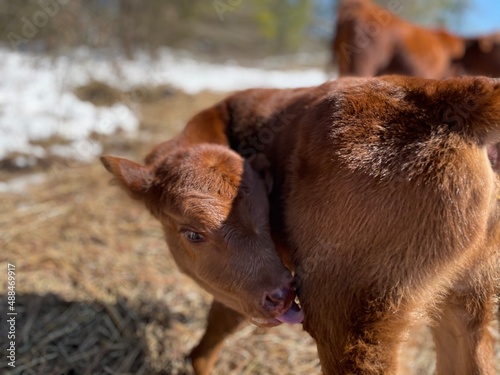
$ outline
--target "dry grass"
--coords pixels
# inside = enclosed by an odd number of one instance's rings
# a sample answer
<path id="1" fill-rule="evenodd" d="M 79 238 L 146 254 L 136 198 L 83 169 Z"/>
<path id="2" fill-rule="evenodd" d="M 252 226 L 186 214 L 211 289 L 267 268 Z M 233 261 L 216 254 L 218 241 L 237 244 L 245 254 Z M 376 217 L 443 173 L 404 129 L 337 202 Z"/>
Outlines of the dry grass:
<path id="1" fill-rule="evenodd" d="M 46 172 L 46 182 L 31 187 L 28 194 L 2 193 L 0 217 L 0 269 L 5 271 L 8 263 L 16 265 L 17 357 L 14 371 L 6 366 L 5 355 L 0 363 L 0 373 L 20 374 L 190 374 L 190 368 L 183 358 L 202 335 L 210 297 L 190 280 L 178 272 L 165 244 L 159 226 L 140 204 L 132 202 L 117 188 L 108 184 L 110 176 L 96 163 L 91 165 L 55 165 Z M 300 327 L 286 325 L 271 329 L 248 326 L 229 339 L 216 370 L 216 374 L 319 374 L 319 366 L 313 341 Z M 145 101 L 142 106 L 143 124 L 141 135 L 134 139 L 121 135 L 107 139 L 105 147 L 108 152 L 139 160 L 157 140 L 168 138 L 180 130 L 189 116 L 218 99 L 218 95 L 206 93 L 191 97 L 181 93 L 170 93 Z M 434 361 L 429 334 L 420 330 L 411 336 L 401 361 L 408 374 L 433 374 Z M 1 319 L 5 319 L 6 276 L 0 276 Z M 0 326 L 0 352 L 6 353 L 6 324 Z"/>

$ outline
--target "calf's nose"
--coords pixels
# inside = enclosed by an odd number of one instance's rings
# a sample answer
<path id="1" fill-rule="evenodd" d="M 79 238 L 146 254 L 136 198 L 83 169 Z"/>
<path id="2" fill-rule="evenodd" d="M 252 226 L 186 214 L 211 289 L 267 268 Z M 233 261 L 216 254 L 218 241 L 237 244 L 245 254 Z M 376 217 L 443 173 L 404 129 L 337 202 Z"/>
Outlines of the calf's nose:
<path id="1" fill-rule="evenodd" d="M 268 311 L 273 313 L 279 315 L 285 312 L 291 305 L 295 298 L 295 291 L 292 284 L 287 284 L 289 285 L 282 286 L 272 291 L 264 293 L 262 304 L 264 308 Z"/>

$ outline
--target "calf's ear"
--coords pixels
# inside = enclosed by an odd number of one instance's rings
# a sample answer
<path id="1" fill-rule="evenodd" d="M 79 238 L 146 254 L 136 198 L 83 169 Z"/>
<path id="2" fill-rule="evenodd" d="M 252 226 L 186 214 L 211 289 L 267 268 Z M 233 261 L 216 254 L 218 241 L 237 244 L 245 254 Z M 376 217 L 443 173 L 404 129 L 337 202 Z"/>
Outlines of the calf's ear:
<path id="1" fill-rule="evenodd" d="M 153 178 L 153 172 L 146 166 L 141 165 L 126 159 L 110 156 L 101 156 L 100 160 L 106 169 L 114 176 L 114 180 L 130 194 L 133 198 L 140 199 L 148 191 L 152 184 Z"/>

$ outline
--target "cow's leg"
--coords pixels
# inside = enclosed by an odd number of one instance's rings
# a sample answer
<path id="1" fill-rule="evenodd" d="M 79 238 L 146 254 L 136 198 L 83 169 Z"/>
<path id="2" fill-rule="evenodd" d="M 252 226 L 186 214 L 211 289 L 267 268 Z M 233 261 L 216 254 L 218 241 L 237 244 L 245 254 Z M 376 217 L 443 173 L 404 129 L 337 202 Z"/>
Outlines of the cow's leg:
<path id="1" fill-rule="evenodd" d="M 396 374 L 397 370 L 398 356 L 402 342 L 408 326 L 397 321 L 398 317 L 381 316 L 380 320 L 366 324 L 352 321 L 333 337 L 331 335 L 325 336 L 325 330 L 319 334 L 324 338 L 318 340 L 318 353 L 324 374 L 344 374 L 385 375 Z M 314 330 L 318 332 L 322 328 Z"/>
<path id="2" fill-rule="evenodd" d="M 210 374 L 217 360 L 225 339 L 229 335 L 235 332 L 243 325 L 246 320 L 244 316 L 237 312 L 214 300 L 208 315 L 207 328 L 200 342 L 192 351 L 189 356 L 191 360 L 194 371 L 196 375 L 206 375 Z"/>
<path id="3" fill-rule="evenodd" d="M 332 287 L 327 289 L 327 293 L 315 293 L 314 287 L 315 281 L 310 286 L 307 280 L 302 280 L 299 287 L 299 295 L 305 316 L 304 325 L 305 329 L 316 341 L 323 374 L 334 375 L 339 374 L 388 375 L 396 373 L 400 348 L 410 325 L 413 314 L 407 303 L 398 298 L 405 293 L 394 287 L 390 297 L 386 293 L 356 289 L 351 289 L 350 285 L 344 284 L 341 288 Z M 343 289 L 343 293 L 338 292 Z"/>
<path id="4" fill-rule="evenodd" d="M 339 61 L 339 74 L 341 77 L 344 76 L 374 77 L 377 73 L 380 67 L 378 65 L 378 57 L 375 52 L 368 49 L 361 49 L 358 53 L 358 51 L 353 52 L 351 59 L 348 63 L 344 60 Z"/>
<path id="5" fill-rule="evenodd" d="M 458 375 L 479 374 L 494 374 L 493 357 L 493 340 L 488 330 L 488 326 L 492 319 L 494 302 L 493 293 L 487 292 L 488 287 L 481 290 L 473 289 L 461 291 L 460 295 L 450 294 L 444 302 L 439 316 L 439 320 L 432 328 L 437 354 L 437 373 L 441 375 L 450 374 Z"/>

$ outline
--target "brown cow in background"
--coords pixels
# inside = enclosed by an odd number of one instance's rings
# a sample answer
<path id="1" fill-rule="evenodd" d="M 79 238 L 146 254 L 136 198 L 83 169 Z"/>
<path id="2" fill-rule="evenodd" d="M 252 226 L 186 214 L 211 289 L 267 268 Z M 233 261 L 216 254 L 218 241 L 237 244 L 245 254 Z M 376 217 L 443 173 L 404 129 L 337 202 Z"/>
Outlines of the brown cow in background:
<path id="1" fill-rule="evenodd" d="M 454 75 L 451 65 L 452 61 L 463 57 L 465 47 L 463 39 L 442 29 L 429 29 L 415 25 L 397 17 L 398 9 L 387 10 L 375 4 L 370 0 L 342 0 L 339 7 L 336 34 L 333 43 L 333 51 L 338 61 L 340 76 L 361 76 L 368 77 L 386 74 L 399 74 L 439 79 Z"/>
<path id="2" fill-rule="evenodd" d="M 493 77 L 500 77 L 500 32 L 499 32 L 474 38 L 469 38 L 465 39 L 465 53 L 463 57 L 457 61 L 458 64 L 457 69 L 459 73 L 470 75 L 481 75 Z"/>

